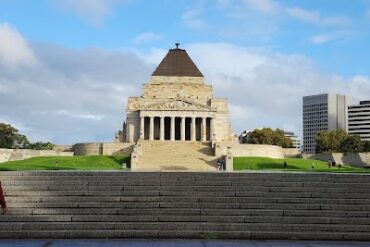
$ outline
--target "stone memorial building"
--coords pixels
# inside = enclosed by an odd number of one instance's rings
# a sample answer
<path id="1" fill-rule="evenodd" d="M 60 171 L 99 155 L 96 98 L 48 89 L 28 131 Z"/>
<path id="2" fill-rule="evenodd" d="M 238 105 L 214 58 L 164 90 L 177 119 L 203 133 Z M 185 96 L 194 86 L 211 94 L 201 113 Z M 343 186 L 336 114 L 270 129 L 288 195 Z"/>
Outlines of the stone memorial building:
<path id="1" fill-rule="evenodd" d="M 151 76 L 151 80 L 148 84 L 144 84 L 142 96 L 138 97 L 129 97 L 127 107 L 127 117 L 125 129 L 125 142 L 136 142 L 140 140 L 159 141 L 177 141 L 222 142 L 228 140 L 232 135 L 228 117 L 227 99 L 223 98 L 213 98 L 213 91 L 212 86 L 204 83 L 204 77 L 185 50 L 179 48 L 177 43 L 176 48 L 170 50 Z"/>

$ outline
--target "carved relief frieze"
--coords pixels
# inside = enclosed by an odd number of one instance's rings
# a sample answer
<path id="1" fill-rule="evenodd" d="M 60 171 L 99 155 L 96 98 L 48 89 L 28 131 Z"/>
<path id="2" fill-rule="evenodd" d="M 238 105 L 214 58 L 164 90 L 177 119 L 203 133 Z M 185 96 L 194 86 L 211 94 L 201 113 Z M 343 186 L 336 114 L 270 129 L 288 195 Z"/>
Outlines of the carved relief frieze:
<path id="1" fill-rule="evenodd" d="M 170 101 L 162 102 L 150 105 L 145 107 L 143 110 L 150 110 L 175 111 L 216 111 L 215 109 L 209 106 L 194 102 L 192 102 L 187 100 L 179 99 L 178 99 Z"/>

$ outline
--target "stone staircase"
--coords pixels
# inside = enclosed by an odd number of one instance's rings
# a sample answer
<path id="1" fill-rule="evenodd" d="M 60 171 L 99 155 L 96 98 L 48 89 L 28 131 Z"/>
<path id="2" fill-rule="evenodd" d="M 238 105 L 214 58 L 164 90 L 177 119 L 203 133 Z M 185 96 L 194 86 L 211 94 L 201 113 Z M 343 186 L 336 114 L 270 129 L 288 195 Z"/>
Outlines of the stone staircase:
<path id="1" fill-rule="evenodd" d="M 0 176 L 10 211 L 5 215 L 0 215 L 0 238 L 182 238 L 288 239 L 327 240 L 370 240 L 370 176 L 361 174 L 248 173 L 156 172 L 96 172 L 39 171 L 35 172 L 0 172 Z"/>
<path id="2" fill-rule="evenodd" d="M 217 158 L 214 154 L 214 152 L 209 143 L 173 141 L 140 141 L 138 145 L 141 145 L 141 155 L 137 165 L 132 169 L 138 171 L 174 171 L 178 170 L 185 171 L 217 171 Z"/>

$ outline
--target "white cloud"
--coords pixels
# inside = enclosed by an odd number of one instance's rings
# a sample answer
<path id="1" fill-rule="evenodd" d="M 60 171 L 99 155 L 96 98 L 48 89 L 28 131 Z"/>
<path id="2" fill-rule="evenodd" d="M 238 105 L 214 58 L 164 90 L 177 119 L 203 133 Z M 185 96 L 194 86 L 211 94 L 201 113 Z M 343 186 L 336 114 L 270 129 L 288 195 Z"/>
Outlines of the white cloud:
<path id="1" fill-rule="evenodd" d="M 146 43 L 159 40 L 163 38 L 164 37 L 160 34 L 156 34 L 151 32 L 140 33 L 134 40 L 134 43 L 139 44 Z"/>
<path id="2" fill-rule="evenodd" d="M 317 11 L 308 11 L 301 8 L 295 7 L 293 8 L 286 8 L 286 10 L 287 14 L 300 20 L 303 21 L 316 24 L 320 23 L 320 13 Z"/>
<path id="3" fill-rule="evenodd" d="M 0 25 L 0 63 L 7 67 L 14 68 L 20 66 L 32 66 L 37 64 L 37 60 L 34 54 L 28 45 L 26 41 L 17 30 L 8 24 L 4 23 Z"/>
<path id="4" fill-rule="evenodd" d="M 168 51 L 163 49 L 154 48 L 149 51 L 150 52 L 145 52 L 135 51 L 136 54 L 144 61 L 145 61 L 155 67 L 156 66 L 160 63 Z"/>
<path id="5" fill-rule="evenodd" d="M 279 3 L 274 0 L 243 0 L 244 4 L 260 12 L 268 14 L 275 14 L 279 12 L 280 8 Z"/>
<path id="6" fill-rule="evenodd" d="M 104 117 L 104 115 L 98 115 L 82 113 L 77 113 L 66 110 L 58 110 L 54 112 L 56 115 L 60 115 L 74 118 L 81 119 L 92 120 L 99 121 L 103 119 Z"/>
<path id="7" fill-rule="evenodd" d="M 339 31 L 335 32 L 330 32 L 317 34 L 310 37 L 310 41 L 314 44 L 319 45 L 327 43 L 333 41 L 339 41 L 347 39 L 352 37 L 357 34 L 354 32 Z"/>
<path id="8" fill-rule="evenodd" d="M 22 134 L 26 134 L 31 141 L 49 141 L 62 144 L 71 144 L 77 142 L 100 141 L 112 141 L 114 137 L 114 132 L 121 128 L 125 113 L 125 105 L 129 96 L 139 96 L 142 83 L 149 80 L 150 73 L 154 70 L 153 66 L 140 59 L 137 54 L 129 51 L 113 51 L 98 49 L 88 49 L 76 50 L 58 46 L 34 43 L 29 45 L 30 51 L 35 54 L 40 62 L 36 69 L 29 69 L 15 70 L 10 70 L 7 65 L 0 63 L 0 117 L 20 129 Z M 19 34 L 20 38 L 25 39 Z"/>
<path id="9" fill-rule="evenodd" d="M 315 44 L 323 44 L 328 42 L 332 40 L 334 38 L 330 35 L 328 34 L 319 34 L 312 36 L 310 39 L 311 42 Z"/>
<path id="10" fill-rule="evenodd" d="M 323 17 L 320 13 L 319 11 L 310 11 L 302 8 L 296 7 L 292 7 L 294 8 L 286 8 L 286 13 L 290 16 L 305 22 L 317 25 L 331 26 L 344 27 L 350 26 L 352 23 L 351 19 L 347 17 L 343 16 Z"/>
<path id="11" fill-rule="evenodd" d="M 202 7 L 199 6 L 187 11 L 182 15 L 182 19 L 186 27 L 193 29 L 202 29 L 206 27 L 207 25 L 206 21 L 202 18 L 203 12 L 204 12 Z"/>
<path id="12" fill-rule="evenodd" d="M 128 1 L 126 0 L 58 0 L 52 3 L 57 5 L 60 9 L 71 12 L 77 15 L 96 26 L 102 26 L 106 17 L 114 13 L 114 9 L 121 4 Z"/>

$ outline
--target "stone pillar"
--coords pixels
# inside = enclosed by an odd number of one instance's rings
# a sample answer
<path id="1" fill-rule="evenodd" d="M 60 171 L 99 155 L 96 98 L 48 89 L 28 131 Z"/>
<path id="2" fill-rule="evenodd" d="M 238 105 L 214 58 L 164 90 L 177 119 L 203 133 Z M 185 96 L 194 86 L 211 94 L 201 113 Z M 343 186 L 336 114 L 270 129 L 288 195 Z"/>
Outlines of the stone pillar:
<path id="1" fill-rule="evenodd" d="M 231 172 L 233 172 L 233 157 L 231 149 L 231 147 L 227 147 L 227 154 L 225 158 L 226 171 Z"/>
<path id="2" fill-rule="evenodd" d="M 181 141 L 185 141 L 185 117 L 182 117 L 181 120 Z"/>
<path id="3" fill-rule="evenodd" d="M 212 117 L 210 120 L 210 139 L 213 143 L 214 142 L 216 141 L 215 137 L 214 128 L 214 120 Z"/>
<path id="4" fill-rule="evenodd" d="M 191 120 L 191 141 L 196 141 L 196 125 L 195 127 L 196 120 L 195 122 L 196 118 L 194 117 L 192 117 Z"/>
<path id="5" fill-rule="evenodd" d="M 202 119 L 202 123 L 201 128 L 202 126 L 201 133 L 201 138 L 202 142 L 206 142 L 206 117 L 203 117 Z"/>
<path id="6" fill-rule="evenodd" d="M 144 129 L 144 122 L 145 118 L 143 117 L 141 117 L 140 120 L 140 139 L 143 140 L 144 140 L 144 132 L 145 134 Z"/>
<path id="7" fill-rule="evenodd" d="M 154 117 L 150 117 L 149 133 L 149 140 L 152 141 L 154 140 Z"/>
<path id="8" fill-rule="evenodd" d="M 170 139 L 171 141 L 175 141 L 175 117 L 171 117 L 171 129 L 170 133 L 171 137 Z"/>
<path id="9" fill-rule="evenodd" d="M 163 141 L 164 139 L 164 131 L 165 133 L 164 129 L 165 131 L 164 120 L 166 118 L 162 117 L 160 119 L 160 140 Z"/>

